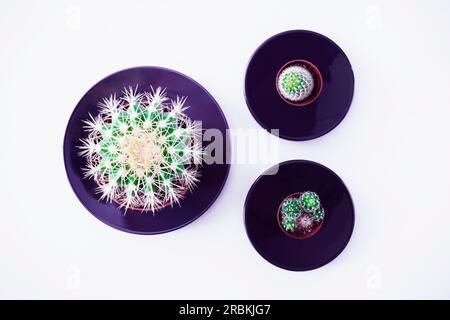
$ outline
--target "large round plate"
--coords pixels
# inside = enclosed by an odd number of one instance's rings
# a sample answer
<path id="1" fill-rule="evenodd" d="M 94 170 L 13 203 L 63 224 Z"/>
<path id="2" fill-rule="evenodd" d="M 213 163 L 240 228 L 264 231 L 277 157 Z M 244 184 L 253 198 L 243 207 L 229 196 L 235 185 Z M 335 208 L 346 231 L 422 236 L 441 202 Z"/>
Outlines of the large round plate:
<path id="1" fill-rule="evenodd" d="M 245 91 L 246 101 L 250 111 L 259 124 L 266 129 L 279 129 L 279 137 L 291 140 L 309 140 L 323 135 L 335 128 L 344 118 L 351 104 L 354 88 L 354 77 L 351 65 L 345 54 L 333 41 L 322 35 L 314 32 L 302 30 L 294 30 L 278 34 L 265 41 L 254 53 L 248 65 L 245 78 Z M 276 91 L 275 80 L 278 72 L 283 65 L 292 60 L 307 60 L 316 66 L 322 75 L 323 83 L 322 91 L 315 101 L 305 106 L 293 106 L 283 100 Z"/>
<path id="2" fill-rule="evenodd" d="M 98 113 L 97 103 L 103 98 L 115 93 L 120 94 L 125 87 L 138 85 L 140 89 L 148 90 L 150 86 L 166 88 L 168 97 L 174 99 L 178 95 L 187 97 L 187 104 L 191 107 L 184 112 L 193 120 L 202 121 L 203 130 L 214 128 L 220 130 L 224 141 L 229 141 L 227 131 L 228 127 L 225 117 L 216 101 L 202 86 L 192 79 L 176 71 L 158 67 L 138 67 L 125 70 L 112 74 L 99 82 L 87 92 L 77 105 L 70 118 L 66 131 L 64 141 L 64 161 L 68 178 L 75 193 L 83 205 L 97 218 L 108 225 L 123 231 L 141 234 L 155 234 L 171 231 L 184 226 L 196 219 L 206 211 L 218 196 L 224 185 L 229 171 L 229 154 L 224 152 L 224 159 L 213 164 L 204 164 L 201 170 L 200 181 L 192 193 L 187 193 L 186 198 L 181 201 L 181 206 L 166 207 L 155 213 L 137 211 L 129 209 L 125 212 L 115 204 L 101 201 L 95 191 L 97 184 L 91 179 L 84 179 L 82 169 L 85 165 L 85 161 L 78 153 L 76 146 L 80 145 L 79 139 L 86 135 L 82 127 L 82 120 L 88 119 L 89 112 L 94 116 Z"/>
<path id="3" fill-rule="evenodd" d="M 324 166 L 314 162 L 303 160 L 291 160 L 280 164 L 276 174 L 269 174 L 277 171 L 274 166 L 258 178 L 250 189 L 245 202 L 244 215 L 247 234 L 254 248 L 269 262 L 279 267 L 294 271 L 305 271 L 320 267 L 328 263 L 338 256 L 347 244 L 352 234 L 354 223 L 354 208 L 350 194 L 343 182 L 334 172 Z M 279 226 L 276 216 L 278 207 L 285 197 L 291 194 L 308 190 L 318 193 L 325 212 L 325 217 L 321 229 L 308 239 L 297 239 L 287 235 Z"/>

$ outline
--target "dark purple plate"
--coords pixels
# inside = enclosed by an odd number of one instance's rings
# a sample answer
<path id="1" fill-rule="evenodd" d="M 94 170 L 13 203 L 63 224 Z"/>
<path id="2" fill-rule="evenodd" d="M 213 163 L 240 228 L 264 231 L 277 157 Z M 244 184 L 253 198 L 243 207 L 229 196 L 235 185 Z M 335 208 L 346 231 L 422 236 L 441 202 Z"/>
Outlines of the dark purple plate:
<path id="1" fill-rule="evenodd" d="M 309 140 L 323 135 L 335 128 L 344 118 L 350 106 L 354 90 L 354 77 L 351 65 L 345 54 L 333 41 L 322 35 L 314 32 L 302 30 L 294 30 L 278 34 L 270 38 L 260 45 L 251 58 L 247 68 L 245 79 L 245 91 L 246 101 L 250 111 L 258 123 L 267 130 L 274 129 L 279 129 L 279 137 L 291 140 Z M 316 100 L 305 106 L 293 106 L 282 99 L 276 90 L 275 80 L 281 67 L 291 60 L 307 60 L 319 69 L 323 82 L 322 91 Z"/>
<path id="2" fill-rule="evenodd" d="M 123 231 L 141 234 L 156 234 L 171 231 L 184 226 L 193 221 L 205 212 L 217 198 L 223 187 L 229 172 L 229 154 L 225 152 L 222 160 L 212 164 L 204 164 L 201 170 L 200 181 L 192 193 L 188 192 L 185 199 L 181 200 L 181 206 L 166 207 L 155 213 L 137 211 L 128 209 L 126 213 L 115 204 L 101 201 L 95 191 L 97 184 L 91 179 L 84 179 L 81 168 L 85 165 L 84 159 L 78 154 L 79 139 L 86 135 L 82 127 L 82 120 L 88 119 L 88 112 L 95 116 L 98 112 L 97 104 L 99 100 L 114 93 L 120 94 L 125 86 L 138 86 L 142 89 L 149 89 L 151 84 L 154 87 L 166 87 L 167 97 L 174 99 L 176 95 L 187 96 L 187 104 L 191 107 L 184 112 L 193 120 L 202 121 L 203 130 L 214 128 L 220 130 L 224 141 L 228 144 L 228 126 L 225 117 L 216 101 L 202 86 L 192 79 L 178 72 L 168 69 L 157 67 L 138 67 L 121 71 L 113 74 L 100 81 L 85 94 L 76 107 L 71 116 L 66 131 L 64 141 L 64 162 L 69 181 L 76 195 L 83 205 L 97 218 L 108 225 Z"/>
<path id="3" fill-rule="evenodd" d="M 314 162 L 303 160 L 291 160 L 279 164 L 279 171 L 273 175 L 268 175 L 269 172 L 274 172 L 274 167 L 268 170 L 256 180 L 250 189 L 245 202 L 244 217 L 247 234 L 254 248 L 268 261 L 278 267 L 294 271 L 304 271 L 318 268 L 328 263 L 338 256 L 347 244 L 352 234 L 354 223 L 354 208 L 350 194 L 343 182 L 335 173 L 326 167 Z M 279 226 L 276 215 L 279 206 L 285 197 L 291 194 L 303 191 L 312 191 L 318 194 L 325 212 L 323 224 L 317 233 L 306 239 L 296 239 L 286 234 Z"/>

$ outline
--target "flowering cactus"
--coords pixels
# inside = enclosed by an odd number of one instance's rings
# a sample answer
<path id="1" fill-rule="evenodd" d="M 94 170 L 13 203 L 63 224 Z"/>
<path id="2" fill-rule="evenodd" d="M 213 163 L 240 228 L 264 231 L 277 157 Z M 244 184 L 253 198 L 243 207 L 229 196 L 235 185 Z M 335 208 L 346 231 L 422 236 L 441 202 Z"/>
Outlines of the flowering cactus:
<path id="1" fill-rule="evenodd" d="M 159 87 L 155 90 L 151 87 L 151 92 L 139 92 L 131 87 L 125 89 L 121 98 L 114 95 L 104 99 L 99 105 L 100 110 L 99 115 L 84 121 L 87 138 L 81 139 L 80 153 L 86 160 L 85 177 L 92 178 L 97 182 L 100 199 L 116 203 L 121 207 L 154 212 L 169 204 L 180 203 L 188 189 L 192 191 L 198 181 L 203 152 L 201 140 L 201 128 L 199 123 L 191 121 L 184 113 L 186 98 L 177 96 L 176 100 L 168 100 L 164 90 Z"/>

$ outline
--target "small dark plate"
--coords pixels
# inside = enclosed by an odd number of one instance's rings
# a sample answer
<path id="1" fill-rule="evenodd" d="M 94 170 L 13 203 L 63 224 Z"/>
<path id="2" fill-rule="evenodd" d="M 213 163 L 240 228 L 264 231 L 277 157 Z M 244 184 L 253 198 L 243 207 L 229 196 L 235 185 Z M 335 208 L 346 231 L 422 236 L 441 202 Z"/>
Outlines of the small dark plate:
<path id="1" fill-rule="evenodd" d="M 254 248 L 268 261 L 278 267 L 294 271 L 305 271 L 318 268 L 328 263 L 338 256 L 346 246 L 351 236 L 354 225 L 354 208 L 350 194 L 343 182 L 335 173 L 326 167 L 314 162 L 303 160 L 291 160 L 280 164 L 276 174 L 271 175 L 275 167 L 269 169 L 255 181 L 249 191 L 245 202 L 244 217 L 247 234 Z M 306 239 L 297 239 L 286 234 L 279 225 L 276 214 L 280 204 L 288 195 L 304 191 L 312 191 L 318 194 L 325 212 L 323 224 L 317 233 Z"/>
<path id="2" fill-rule="evenodd" d="M 351 65 L 345 54 L 333 41 L 322 35 L 314 32 L 302 30 L 294 30 L 278 34 L 270 38 L 260 45 L 253 55 L 248 65 L 245 77 L 245 93 L 246 101 L 250 111 L 259 124 L 267 130 L 274 129 L 279 129 L 279 137 L 291 140 L 307 140 L 316 138 L 325 134 L 333 129 L 343 120 L 349 109 L 352 100 L 354 89 L 354 77 Z M 283 100 L 278 93 L 275 83 L 278 72 L 283 65 L 294 60 L 307 60 L 319 69 L 323 82 L 323 87 L 318 97 L 312 102 L 304 106 L 295 106 Z"/>
<path id="3" fill-rule="evenodd" d="M 156 234 L 171 231 L 184 226 L 193 221 L 204 213 L 212 204 L 218 196 L 224 186 L 229 170 L 229 154 L 225 152 L 222 160 L 212 164 L 204 164 L 201 170 L 200 181 L 192 193 L 188 192 L 185 199 L 181 200 L 181 206 L 166 207 L 155 213 L 128 209 L 126 213 L 115 204 L 99 200 L 99 196 L 95 192 L 97 185 L 92 179 L 84 179 L 82 169 L 85 165 L 85 161 L 78 153 L 76 146 L 80 145 L 79 139 L 87 136 L 82 127 L 82 120 L 88 119 L 89 112 L 95 117 L 98 113 L 97 103 L 103 98 L 115 93 L 120 94 L 125 87 L 138 85 L 141 90 L 148 90 L 150 86 L 166 88 L 168 98 L 175 99 L 177 95 L 187 97 L 187 105 L 191 107 L 184 112 L 194 121 L 201 121 L 203 130 L 215 128 L 221 131 L 224 143 L 229 143 L 226 120 L 219 106 L 212 96 L 198 83 L 185 75 L 175 71 L 159 67 L 138 67 L 125 70 L 112 74 L 99 82 L 87 92 L 77 105 L 70 118 L 66 131 L 64 141 L 64 162 L 69 181 L 76 195 L 83 205 L 97 218 L 106 224 L 122 231 L 141 234 Z"/>

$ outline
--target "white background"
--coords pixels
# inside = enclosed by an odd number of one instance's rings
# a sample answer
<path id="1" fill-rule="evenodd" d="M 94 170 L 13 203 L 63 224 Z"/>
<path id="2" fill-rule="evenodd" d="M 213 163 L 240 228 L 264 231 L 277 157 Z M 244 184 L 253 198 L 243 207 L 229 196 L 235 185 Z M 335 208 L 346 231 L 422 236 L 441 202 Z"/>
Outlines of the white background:
<path id="1" fill-rule="evenodd" d="M 450 171 L 449 167 L 450 105 L 450 1 L 237 1 L 60 1 L 2 1 L 0 5 L 0 122 L 1 126 L 0 153 L 0 298 L 278 298 L 297 299 L 320 298 L 450 298 Z M 248 241 L 243 223 L 243 203 L 249 188 L 260 172 L 260 167 L 233 165 L 225 189 L 211 208 L 195 222 L 175 232 L 154 236 L 141 236 L 124 233 L 108 227 L 91 216 L 77 200 L 66 178 L 62 156 L 62 142 L 66 124 L 76 103 L 91 86 L 110 73 L 133 66 L 158 65 L 178 70 L 196 79 L 213 95 L 222 107 L 231 128 L 258 128 L 246 106 L 243 95 L 243 78 L 248 60 L 259 44 L 272 35 L 290 29 L 310 29 L 330 37 L 346 52 L 353 66 L 356 84 L 352 107 L 343 122 L 329 134 L 308 142 L 280 141 L 279 160 L 302 158 L 320 162 L 338 173 L 351 191 L 356 209 L 356 223 L 352 239 L 341 255 L 328 265 L 310 272 L 296 273 L 277 268 L 261 258 Z"/>

